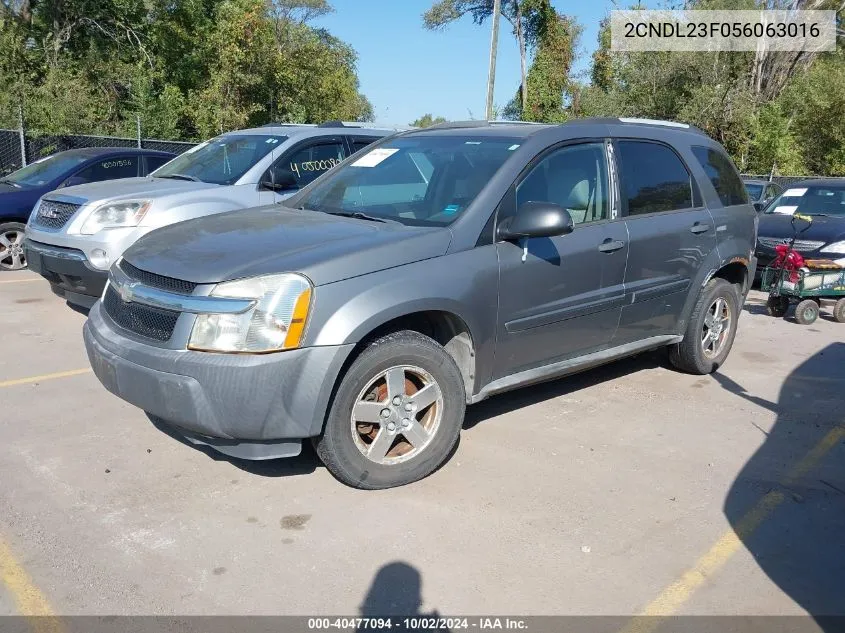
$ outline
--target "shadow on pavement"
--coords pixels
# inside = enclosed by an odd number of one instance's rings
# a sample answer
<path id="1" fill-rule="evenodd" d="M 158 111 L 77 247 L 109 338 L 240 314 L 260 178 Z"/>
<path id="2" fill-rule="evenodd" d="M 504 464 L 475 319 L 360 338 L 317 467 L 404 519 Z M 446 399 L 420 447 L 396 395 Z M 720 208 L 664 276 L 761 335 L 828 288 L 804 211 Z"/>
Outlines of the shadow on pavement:
<path id="1" fill-rule="evenodd" d="M 376 618 L 384 616 L 395 616 L 429 618 L 438 618 L 442 616 L 436 611 L 422 614 L 421 609 L 423 603 L 421 575 L 417 569 L 408 563 L 398 561 L 386 564 L 380 568 L 375 576 L 360 608 L 360 614 L 362 618 Z M 360 631 L 373 631 L 374 627 L 360 627 Z M 448 629 L 436 628 L 441 632 Z"/>
<path id="2" fill-rule="evenodd" d="M 663 349 L 616 361 L 590 370 L 531 386 L 523 387 L 499 394 L 467 408 L 463 429 L 468 430 L 486 420 L 512 411 L 576 392 L 582 389 L 638 372 L 659 367 L 671 368 L 666 351 Z"/>
<path id="3" fill-rule="evenodd" d="M 807 359 L 786 377 L 775 403 L 748 393 L 743 386 L 720 374 L 712 375 L 729 392 L 776 413 L 777 419 L 763 443 L 741 470 L 730 488 L 723 509 L 732 527 L 760 567 L 778 587 L 817 620 L 817 624 L 825 631 L 842 631 L 845 620 L 826 620 L 823 616 L 845 616 L 845 405 L 845 343 L 834 343 Z M 749 530 L 749 513 L 765 504 L 764 497 L 770 502 L 765 519 Z"/>

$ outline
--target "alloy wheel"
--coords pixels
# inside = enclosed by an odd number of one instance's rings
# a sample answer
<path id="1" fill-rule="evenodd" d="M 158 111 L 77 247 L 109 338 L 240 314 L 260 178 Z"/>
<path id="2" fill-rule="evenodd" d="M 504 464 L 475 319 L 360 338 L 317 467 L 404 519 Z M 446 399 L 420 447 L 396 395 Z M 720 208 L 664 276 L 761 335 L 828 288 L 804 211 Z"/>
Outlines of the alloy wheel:
<path id="1" fill-rule="evenodd" d="M 722 297 L 717 297 L 711 304 L 706 312 L 702 329 L 701 345 L 705 356 L 711 359 L 716 358 L 721 352 L 729 335 L 731 324 L 731 309 L 729 303 Z"/>
<path id="2" fill-rule="evenodd" d="M 24 234 L 23 230 L 10 229 L 0 234 L 0 268 L 7 270 L 20 270 L 26 267 L 26 260 L 23 248 Z"/>

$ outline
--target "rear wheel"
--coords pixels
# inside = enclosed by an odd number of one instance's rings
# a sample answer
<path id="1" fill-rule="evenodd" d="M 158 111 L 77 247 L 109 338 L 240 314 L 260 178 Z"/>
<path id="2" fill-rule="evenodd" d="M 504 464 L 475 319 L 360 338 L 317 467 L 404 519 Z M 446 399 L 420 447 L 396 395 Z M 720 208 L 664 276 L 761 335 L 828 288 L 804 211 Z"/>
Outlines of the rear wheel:
<path id="1" fill-rule="evenodd" d="M 17 222 L 0 223 L 0 269 L 7 270 L 20 270 L 26 268 L 27 265 L 23 248 L 25 224 Z"/>
<path id="2" fill-rule="evenodd" d="M 819 315 L 819 303 L 813 299 L 805 299 L 796 306 L 795 313 L 795 320 L 800 324 L 805 325 L 809 325 L 815 322 Z"/>
<path id="3" fill-rule="evenodd" d="M 342 482 L 357 488 L 378 489 L 400 486 L 422 479 L 440 466 L 455 447 L 465 412 L 465 395 L 462 377 L 454 361 L 442 347 L 430 338 L 412 331 L 401 331 L 381 338 L 370 344 L 352 364 L 342 379 L 329 413 L 323 434 L 314 440 L 316 452 L 331 473 Z"/>
<path id="4" fill-rule="evenodd" d="M 767 311 L 770 316 L 777 317 L 782 317 L 787 313 L 790 303 L 788 297 L 778 296 L 769 296 L 767 303 Z"/>
<path id="5" fill-rule="evenodd" d="M 719 277 L 710 280 L 702 290 L 692 313 L 682 342 L 670 348 L 670 360 L 675 367 L 690 373 L 703 375 L 711 373 L 723 364 L 731 349 L 736 333 L 739 310 L 737 296 L 732 285 Z"/>
<path id="6" fill-rule="evenodd" d="M 845 297 L 837 300 L 834 306 L 833 315 L 836 321 L 840 323 L 845 323 Z"/>

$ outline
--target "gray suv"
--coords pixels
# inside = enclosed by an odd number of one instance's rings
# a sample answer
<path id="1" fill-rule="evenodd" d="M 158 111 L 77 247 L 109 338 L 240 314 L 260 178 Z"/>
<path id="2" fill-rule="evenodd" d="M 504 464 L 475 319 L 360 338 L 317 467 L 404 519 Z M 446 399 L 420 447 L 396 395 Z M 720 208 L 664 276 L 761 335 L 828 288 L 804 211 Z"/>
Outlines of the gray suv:
<path id="1" fill-rule="evenodd" d="M 342 483 L 374 490 L 418 481 L 440 466 L 456 445 L 466 406 L 513 388 L 569 374 L 636 353 L 666 346 L 676 367 L 699 375 L 715 371 L 728 356 L 755 266 L 756 217 L 736 170 L 721 147 L 697 129 L 677 123 L 595 118 L 560 125 L 456 123 L 394 135 L 357 154 L 283 203 L 193 220 L 155 231 L 141 239 L 111 268 L 108 286 L 83 328 L 92 369 L 108 390 L 148 412 L 154 423 L 171 434 L 239 458 L 264 459 L 297 455 L 303 439 L 311 438 L 322 461 Z"/>

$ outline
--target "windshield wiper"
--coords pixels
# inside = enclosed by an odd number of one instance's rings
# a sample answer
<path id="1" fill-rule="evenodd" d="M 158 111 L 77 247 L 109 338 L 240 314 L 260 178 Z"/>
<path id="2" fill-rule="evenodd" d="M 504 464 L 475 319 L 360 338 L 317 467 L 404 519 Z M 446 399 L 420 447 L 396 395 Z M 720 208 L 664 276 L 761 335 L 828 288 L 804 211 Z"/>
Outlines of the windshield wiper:
<path id="1" fill-rule="evenodd" d="M 155 176 L 158 178 L 183 180 L 195 182 L 201 182 L 201 180 L 194 176 L 183 174 L 167 174 L 169 175 Z"/>
<path id="2" fill-rule="evenodd" d="M 397 220 L 387 218 L 371 216 L 361 212 L 325 211 L 324 213 L 337 216 L 353 218 L 382 223 L 394 223 L 403 224 Z"/>
<path id="3" fill-rule="evenodd" d="M 22 186 L 18 183 L 14 181 L 7 179 L 0 179 L 0 183 L 4 184 L 8 184 L 13 186 L 17 188 L 22 188 Z"/>

